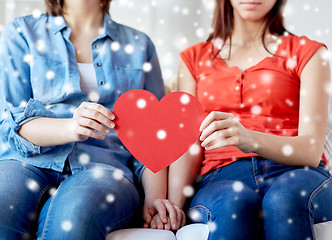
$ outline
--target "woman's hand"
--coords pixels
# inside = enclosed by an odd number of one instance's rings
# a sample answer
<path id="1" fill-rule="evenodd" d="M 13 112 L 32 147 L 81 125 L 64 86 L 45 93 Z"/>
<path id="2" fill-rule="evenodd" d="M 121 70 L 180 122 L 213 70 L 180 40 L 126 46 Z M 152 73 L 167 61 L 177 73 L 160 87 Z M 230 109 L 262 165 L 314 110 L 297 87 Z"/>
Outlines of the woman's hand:
<path id="1" fill-rule="evenodd" d="M 185 223 L 185 216 L 184 212 L 171 202 L 165 199 L 150 199 L 152 200 L 147 199 L 144 204 L 143 209 L 143 218 L 145 222 L 143 227 L 147 228 L 149 227 L 156 229 L 177 230 L 182 227 Z"/>
<path id="2" fill-rule="evenodd" d="M 207 150 L 211 150 L 227 146 L 235 146 L 245 153 L 252 152 L 255 150 L 255 144 L 251 135 L 251 131 L 245 128 L 233 114 L 221 112 L 213 111 L 205 118 L 201 125 L 200 129 L 201 133 L 200 140 L 202 141 L 201 146 Z"/>
<path id="3" fill-rule="evenodd" d="M 87 102 L 84 102 L 75 110 L 72 123 L 70 127 L 73 134 L 74 141 L 85 141 L 90 137 L 95 138 L 101 140 L 105 139 L 104 133 L 106 135 L 110 133 L 110 128 L 114 128 L 115 125 L 113 121 L 115 118 L 114 114 L 105 107 L 100 104 Z"/>

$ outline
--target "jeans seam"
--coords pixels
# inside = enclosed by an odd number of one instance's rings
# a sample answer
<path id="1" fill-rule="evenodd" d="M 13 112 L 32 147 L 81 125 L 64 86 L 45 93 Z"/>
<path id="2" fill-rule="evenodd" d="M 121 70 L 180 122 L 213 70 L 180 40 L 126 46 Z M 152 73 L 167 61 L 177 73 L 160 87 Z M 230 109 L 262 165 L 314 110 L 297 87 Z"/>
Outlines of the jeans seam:
<path id="1" fill-rule="evenodd" d="M 203 205 L 200 204 L 195 206 L 190 208 L 190 212 L 192 210 L 202 210 L 207 213 L 208 217 L 208 221 L 212 220 L 211 219 L 211 215 L 212 215 L 210 210 L 208 209 L 210 208 L 208 208 Z"/>
<path id="2" fill-rule="evenodd" d="M 326 185 L 327 184 L 331 182 L 332 182 L 332 178 L 330 174 L 330 177 L 320 184 L 311 194 L 309 198 L 308 204 L 309 214 L 310 212 L 310 205 L 311 205 L 313 200 L 317 195 Z M 310 226 L 311 224 L 312 232 L 315 240 L 315 236 L 313 226 L 314 224 L 313 220 L 309 215 Z"/>
<path id="3" fill-rule="evenodd" d="M 254 165 L 254 160 L 252 160 L 251 163 L 252 163 L 252 167 L 254 180 L 259 190 L 259 185 L 258 180 L 256 176 Z"/>
<path id="4" fill-rule="evenodd" d="M 50 184 L 47 184 L 40 192 L 37 200 L 37 204 L 35 209 L 35 213 L 36 212 L 39 206 L 39 204 L 41 200 L 41 199 L 46 191 L 52 187 L 54 185 Z"/>
<path id="5" fill-rule="evenodd" d="M 44 226 L 41 237 L 40 239 L 44 239 L 45 236 L 47 231 L 48 224 L 49 218 L 51 215 L 52 206 L 54 201 L 54 197 L 52 197 L 51 203 L 50 203 L 46 217 L 46 218 Z"/>

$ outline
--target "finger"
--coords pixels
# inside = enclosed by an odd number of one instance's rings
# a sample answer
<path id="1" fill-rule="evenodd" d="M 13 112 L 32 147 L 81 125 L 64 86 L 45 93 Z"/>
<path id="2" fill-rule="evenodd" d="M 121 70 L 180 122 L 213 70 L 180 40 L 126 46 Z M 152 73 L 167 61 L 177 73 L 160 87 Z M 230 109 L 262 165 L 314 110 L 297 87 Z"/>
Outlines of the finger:
<path id="1" fill-rule="evenodd" d="M 183 211 L 181 210 L 176 206 L 175 207 L 175 208 L 177 212 L 177 222 L 174 230 L 178 230 L 181 226 L 182 219 L 183 215 L 182 216 Z"/>
<path id="2" fill-rule="evenodd" d="M 210 125 L 213 121 L 218 120 L 225 120 L 225 119 L 233 117 L 233 114 L 227 113 L 222 112 L 212 111 L 203 121 L 201 124 L 200 129 L 200 131 L 204 130 L 206 127 Z"/>
<path id="3" fill-rule="evenodd" d="M 232 136 L 234 137 L 224 138 L 226 139 L 221 139 L 212 143 L 211 144 L 206 146 L 205 149 L 208 150 L 212 150 L 223 147 L 229 146 L 233 146 L 237 144 L 238 142 L 238 137 L 236 136 Z"/>
<path id="4" fill-rule="evenodd" d="M 107 118 L 102 114 L 97 111 L 90 109 L 85 108 L 81 108 L 76 110 L 77 114 L 81 117 L 91 119 L 100 123 L 101 124 L 103 124 L 109 128 L 114 128 L 115 124 L 111 120 Z"/>
<path id="5" fill-rule="evenodd" d="M 149 213 L 145 212 L 144 214 L 143 212 L 143 218 L 145 221 L 145 223 L 149 225 L 151 223 L 152 217 Z"/>
<path id="6" fill-rule="evenodd" d="M 155 217 L 154 217 L 157 227 L 157 229 L 162 229 L 160 230 L 164 229 L 164 225 L 159 216 L 160 215 L 155 215 Z"/>
<path id="7" fill-rule="evenodd" d="M 75 130 L 75 133 L 78 135 L 80 135 L 93 138 L 101 140 L 104 140 L 105 138 L 105 136 L 104 135 L 93 130 L 86 127 L 78 126 L 77 127 Z"/>
<path id="8" fill-rule="evenodd" d="M 150 225 L 151 229 L 157 229 L 157 225 L 154 217 L 151 221 Z"/>
<path id="9" fill-rule="evenodd" d="M 186 222 L 186 216 L 184 212 L 182 210 L 182 216 L 180 228 L 184 226 Z"/>
<path id="10" fill-rule="evenodd" d="M 102 105 L 97 103 L 85 102 L 84 101 L 81 105 L 82 107 L 97 111 L 104 115 L 105 117 L 111 120 L 113 120 L 115 119 L 115 115 L 108 109 Z"/>
<path id="11" fill-rule="evenodd" d="M 108 134 L 110 133 L 110 130 L 102 125 L 100 123 L 88 118 L 79 118 L 78 121 L 79 124 L 84 127 L 89 127 L 87 128 L 92 129 L 100 132 L 107 135 Z"/>
<path id="12" fill-rule="evenodd" d="M 166 223 L 167 222 L 166 213 L 166 206 L 165 206 L 163 201 L 155 201 L 154 204 L 154 206 L 159 214 L 160 217 L 163 223 Z"/>
<path id="13" fill-rule="evenodd" d="M 203 141 L 214 132 L 218 130 L 220 130 L 232 127 L 234 124 L 235 123 L 233 118 L 228 118 L 230 119 L 215 121 L 213 122 L 204 129 L 201 134 L 200 139 L 202 141 Z"/>
<path id="14" fill-rule="evenodd" d="M 177 219 L 177 215 L 176 210 L 173 204 L 167 200 L 164 200 L 164 203 L 166 207 L 170 220 L 171 226 L 172 229 L 176 228 Z"/>
<path id="15" fill-rule="evenodd" d="M 143 228 L 149 228 L 149 224 L 145 223 L 143 224 Z"/>
<path id="16" fill-rule="evenodd" d="M 231 130 L 234 128 L 227 128 L 229 129 L 225 129 L 217 131 L 214 132 L 205 139 L 201 144 L 202 147 L 204 147 L 216 141 L 221 140 L 225 138 L 230 137 L 234 135 L 234 130 Z"/>
<path id="17" fill-rule="evenodd" d="M 171 228 L 171 223 L 169 217 L 167 218 L 167 222 L 168 223 L 164 224 L 164 229 L 166 230 L 170 230 Z"/>

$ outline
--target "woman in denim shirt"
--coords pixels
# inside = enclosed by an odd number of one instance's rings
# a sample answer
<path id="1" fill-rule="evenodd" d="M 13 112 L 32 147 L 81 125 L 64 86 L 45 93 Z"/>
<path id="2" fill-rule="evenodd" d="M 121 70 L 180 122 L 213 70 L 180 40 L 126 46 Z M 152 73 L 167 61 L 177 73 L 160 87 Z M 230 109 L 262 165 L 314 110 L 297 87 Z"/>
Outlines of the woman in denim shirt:
<path id="1" fill-rule="evenodd" d="M 0 52 L 1 95 L 0 144 L 0 239 L 29 239 L 37 233 L 37 239 L 104 239 L 108 233 L 124 226 L 130 221 L 140 205 L 140 197 L 135 185 L 138 180 L 142 182 L 145 194 L 143 214 L 146 225 L 150 224 L 151 219 L 158 211 L 162 220 L 169 228 L 176 229 L 180 227 L 183 212 L 166 199 L 166 170 L 153 174 L 135 159 L 124 147 L 114 131 L 114 116 L 111 111 L 116 100 L 123 93 L 132 89 L 144 89 L 150 91 L 160 99 L 164 94 L 163 82 L 155 49 L 150 39 L 142 33 L 114 22 L 107 13 L 111 0 L 95 0 L 57 1 L 45 0 L 47 11 L 46 15 L 21 17 L 8 24 L 3 31 Z M 144 64 L 151 66 L 151 70 L 147 71 L 142 70 Z M 170 217 L 165 219 L 167 211 Z"/>

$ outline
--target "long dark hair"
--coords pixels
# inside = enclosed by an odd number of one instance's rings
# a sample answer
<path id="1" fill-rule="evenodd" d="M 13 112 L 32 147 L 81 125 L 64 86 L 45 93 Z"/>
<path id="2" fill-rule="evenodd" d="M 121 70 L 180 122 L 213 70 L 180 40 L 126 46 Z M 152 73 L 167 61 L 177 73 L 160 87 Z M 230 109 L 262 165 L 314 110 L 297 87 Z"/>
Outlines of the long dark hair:
<path id="1" fill-rule="evenodd" d="M 207 41 L 211 41 L 218 38 L 222 40 L 222 46 L 218 50 L 214 57 L 218 55 L 221 50 L 224 46 L 227 39 L 230 39 L 229 58 L 231 53 L 231 39 L 233 31 L 234 23 L 233 8 L 229 0 L 215 0 L 215 7 L 213 20 L 212 25 L 213 31 L 208 37 Z M 267 49 L 265 41 L 265 37 L 268 30 L 271 34 L 282 35 L 287 32 L 284 26 L 283 22 L 282 11 L 282 7 L 286 0 L 277 0 L 274 6 L 266 16 L 265 24 L 263 30 L 261 38 L 263 45 L 267 52 L 272 53 Z"/>
<path id="2" fill-rule="evenodd" d="M 44 0 L 45 4 L 46 12 L 46 14 L 53 16 L 59 16 L 63 14 L 63 10 L 62 10 L 64 2 L 64 0 Z M 105 12 L 109 12 L 110 5 L 112 0 L 101 0 L 101 7 L 104 13 Z"/>

